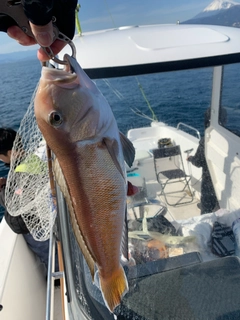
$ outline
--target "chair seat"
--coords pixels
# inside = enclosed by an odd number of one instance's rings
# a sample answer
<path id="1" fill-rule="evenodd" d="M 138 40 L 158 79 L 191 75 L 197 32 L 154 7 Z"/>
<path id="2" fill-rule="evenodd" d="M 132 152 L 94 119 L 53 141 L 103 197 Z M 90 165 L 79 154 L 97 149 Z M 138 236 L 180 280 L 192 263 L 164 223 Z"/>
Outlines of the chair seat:
<path id="1" fill-rule="evenodd" d="M 158 175 L 161 174 L 165 176 L 166 178 L 171 179 L 184 178 L 188 176 L 180 169 L 175 169 L 173 170 L 168 170 L 159 172 Z"/>
<path id="2" fill-rule="evenodd" d="M 190 187 L 190 183 L 191 175 L 186 174 L 182 158 L 181 150 L 179 144 L 174 146 L 165 147 L 163 148 L 153 149 L 154 164 L 155 172 L 158 181 L 161 186 L 161 195 L 163 195 L 167 204 L 171 206 L 179 205 L 185 203 L 189 203 L 193 201 L 193 194 Z M 185 192 L 183 197 L 182 197 L 174 203 L 170 203 L 167 198 L 171 193 L 174 194 L 182 192 L 187 188 L 189 192 Z M 176 188 L 172 188 L 174 189 L 166 192 L 165 187 L 167 190 L 167 184 L 176 184 Z M 172 167 L 172 169 L 162 171 L 163 165 L 166 168 Z M 190 195 L 190 199 L 185 200 L 185 195 Z"/>

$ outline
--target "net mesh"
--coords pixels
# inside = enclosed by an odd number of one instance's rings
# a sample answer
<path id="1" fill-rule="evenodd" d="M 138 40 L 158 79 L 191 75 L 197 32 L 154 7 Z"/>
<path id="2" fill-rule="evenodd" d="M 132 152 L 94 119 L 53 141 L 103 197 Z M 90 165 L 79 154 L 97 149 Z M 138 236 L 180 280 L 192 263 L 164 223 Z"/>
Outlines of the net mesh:
<path id="1" fill-rule="evenodd" d="M 17 216 L 21 215 L 29 231 L 36 240 L 44 241 L 49 238 L 51 229 L 55 221 L 56 211 L 52 201 L 48 170 L 46 151 L 46 144 L 40 131 L 37 125 L 34 113 L 34 100 L 37 88 L 36 88 L 33 94 L 30 104 L 24 117 L 21 122 L 12 150 L 10 170 L 8 176 L 5 197 L 6 207 L 9 213 L 13 216 Z"/>

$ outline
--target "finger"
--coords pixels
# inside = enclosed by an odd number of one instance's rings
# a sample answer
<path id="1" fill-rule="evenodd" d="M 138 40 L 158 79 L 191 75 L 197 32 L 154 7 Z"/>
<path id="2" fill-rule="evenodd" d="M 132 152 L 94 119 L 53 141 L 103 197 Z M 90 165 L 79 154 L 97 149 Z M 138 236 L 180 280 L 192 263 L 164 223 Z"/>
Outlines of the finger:
<path id="1" fill-rule="evenodd" d="M 50 47 L 53 41 L 53 28 L 51 20 L 49 23 L 43 26 L 41 26 L 35 25 L 30 22 L 31 29 L 36 39 L 36 40 L 39 44 L 40 45 L 44 47 Z"/>
<path id="2" fill-rule="evenodd" d="M 8 36 L 12 38 L 13 39 L 17 40 L 19 43 L 20 44 L 24 46 L 29 46 L 35 44 L 36 44 L 36 40 L 33 38 L 28 36 L 17 26 L 12 26 L 8 28 L 7 32 Z"/>
<path id="3" fill-rule="evenodd" d="M 64 48 L 66 44 L 67 43 L 60 40 L 56 40 L 51 46 L 51 49 L 54 55 L 57 55 L 63 48 L 63 46 Z M 50 58 L 45 52 L 42 48 L 40 48 L 37 55 L 39 60 L 45 62 L 43 61 L 47 61 L 51 59 Z"/>

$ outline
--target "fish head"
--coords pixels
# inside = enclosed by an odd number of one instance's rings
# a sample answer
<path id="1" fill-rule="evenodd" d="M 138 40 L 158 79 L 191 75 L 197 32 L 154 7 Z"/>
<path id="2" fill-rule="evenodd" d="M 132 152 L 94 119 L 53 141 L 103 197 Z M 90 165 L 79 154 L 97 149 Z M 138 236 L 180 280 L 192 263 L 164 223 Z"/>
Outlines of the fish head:
<path id="1" fill-rule="evenodd" d="M 84 139 L 84 134 L 89 135 L 83 130 L 79 130 L 80 126 L 83 127 L 85 121 L 86 124 L 86 118 L 85 116 L 93 104 L 90 93 L 80 86 L 78 78 L 76 74 L 71 74 L 62 70 L 60 70 L 43 67 L 42 74 L 35 100 L 35 114 L 40 130 L 47 131 L 54 135 L 56 132 L 59 136 L 63 133 L 68 135 L 72 134 L 74 139 L 75 128 L 77 129 L 78 135 L 77 139 Z"/>
<path id="2" fill-rule="evenodd" d="M 61 144 L 66 142 L 75 143 L 79 141 L 88 140 L 100 135 L 102 131 L 108 127 L 112 120 L 113 116 L 111 113 L 111 109 L 107 102 L 95 85 L 84 72 L 78 64 L 80 69 L 73 73 L 66 70 L 61 70 L 45 67 L 43 67 L 41 77 L 35 99 L 34 106 L 36 119 L 38 126 L 44 137 L 48 145 L 52 148 L 52 144 L 56 142 L 56 135 Z"/>

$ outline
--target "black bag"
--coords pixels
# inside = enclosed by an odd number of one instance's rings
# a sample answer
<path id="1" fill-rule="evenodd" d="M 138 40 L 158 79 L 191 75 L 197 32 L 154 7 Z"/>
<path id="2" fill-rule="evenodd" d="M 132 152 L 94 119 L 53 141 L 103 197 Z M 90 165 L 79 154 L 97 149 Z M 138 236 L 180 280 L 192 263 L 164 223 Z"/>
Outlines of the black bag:
<path id="1" fill-rule="evenodd" d="M 233 255 L 235 252 L 235 238 L 232 230 L 230 227 L 223 225 L 218 222 L 215 222 L 213 226 L 211 245 L 211 247 L 212 253 L 220 257 L 223 257 Z"/>

